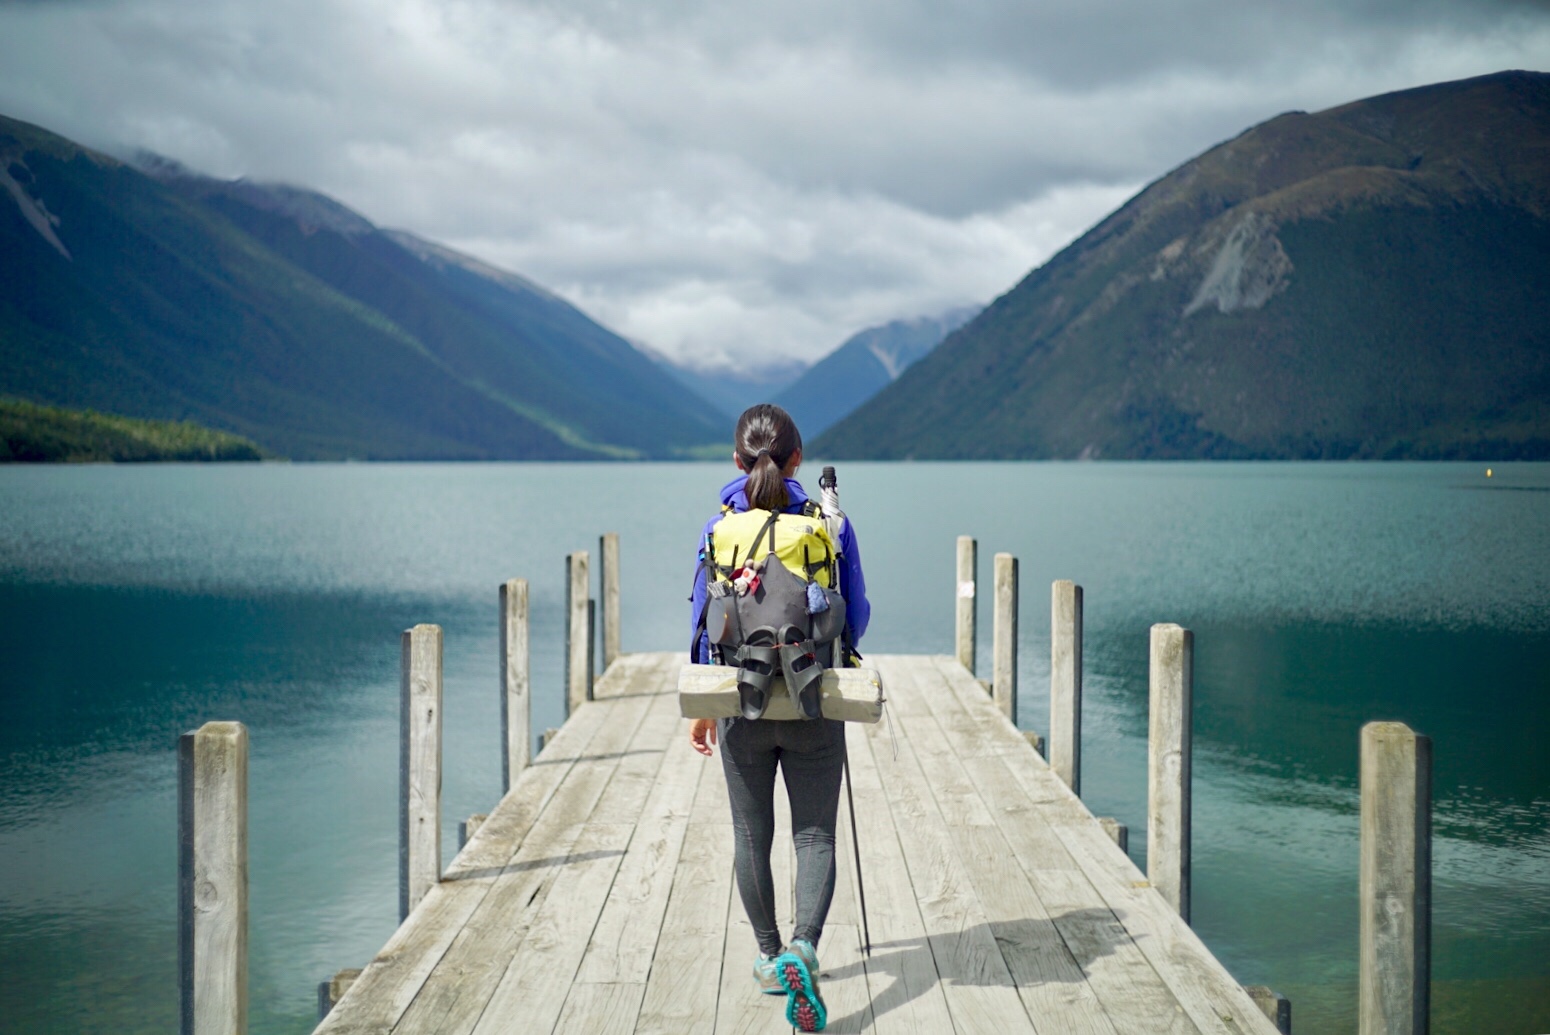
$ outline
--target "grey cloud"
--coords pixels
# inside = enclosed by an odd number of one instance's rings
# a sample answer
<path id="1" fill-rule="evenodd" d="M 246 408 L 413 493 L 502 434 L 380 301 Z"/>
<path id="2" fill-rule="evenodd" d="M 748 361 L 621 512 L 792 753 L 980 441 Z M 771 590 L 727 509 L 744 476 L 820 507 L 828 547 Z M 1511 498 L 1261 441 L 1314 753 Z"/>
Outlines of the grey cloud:
<path id="1" fill-rule="evenodd" d="M 1164 71 L 1205 67 L 1221 69 L 1250 68 L 1269 50 L 1316 47 L 1327 39 L 1392 38 L 1394 33 L 1433 29 L 1461 32 L 1490 28 L 1514 12 L 1544 12 L 1544 0 L 1305 0 L 1295 4 L 1250 0 L 1177 0 L 1161 3 L 1134 0 L 960 0 L 950 5 L 930 0 L 862 0 L 838 5 L 822 0 L 789 0 L 778 5 L 746 0 L 618 4 L 615 0 L 549 0 L 543 6 L 553 14 L 620 41 L 662 36 L 694 39 L 711 52 L 736 55 L 772 46 L 808 51 L 837 46 L 875 63 L 923 71 L 951 65 L 998 66 L 1051 83 L 1084 88 L 1148 78 Z"/>
<path id="2" fill-rule="evenodd" d="M 1288 108 L 1314 109 L 1406 85 L 1550 62 L 1550 19 L 1542 5 L 1313 1 L 1292 6 L 1227 0 L 1053 2 L 869 0 L 849 4 L 569 0 L 551 5 L 494 0 L 118 0 L 112 3 L 0 4 L 0 109 L 93 144 L 151 148 L 213 174 L 298 182 L 333 195 L 374 220 L 463 248 L 560 291 L 620 331 L 669 353 L 715 363 L 776 352 L 814 357 L 865 325 L 994 297 L 1147 181 L 1228 136 Z"/>

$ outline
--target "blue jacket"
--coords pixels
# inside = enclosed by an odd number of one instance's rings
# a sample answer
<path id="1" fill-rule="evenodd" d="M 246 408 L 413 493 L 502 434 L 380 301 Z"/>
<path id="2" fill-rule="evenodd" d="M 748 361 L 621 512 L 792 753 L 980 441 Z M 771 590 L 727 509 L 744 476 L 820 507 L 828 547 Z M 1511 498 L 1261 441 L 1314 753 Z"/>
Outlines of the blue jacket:
<path id="1" fill-rule="evenodd" d="M 840 568 L 839 589 L 847 604 L 846 616 L 850 643 L 855 647 L 868 626 L 870 614 L 858 546 L 851 521 L 847 515 L 841 530 L 839 546 L 842 555 Z M 691 633 L 699 629 L 706 603 L 706 570 L 697 558 L 691 599 Z M 722 506 L 731 505 L 734 512 L 743 512 L 749 509 L 744 487 L 748 476 L 740 475 L 721 489 L 720 498 Z M 789 502 L 784 512 L 799 513 L 809 498 L 800 483 L 793 479 L 786 479 Z M 694 661 L 703 664 L 710 663 L 708 635 L 699 630 L 694 650 Z M 697 548 L 703 552 L 706 536 L 721 517 L 720 512 L 705 523 Z"/>

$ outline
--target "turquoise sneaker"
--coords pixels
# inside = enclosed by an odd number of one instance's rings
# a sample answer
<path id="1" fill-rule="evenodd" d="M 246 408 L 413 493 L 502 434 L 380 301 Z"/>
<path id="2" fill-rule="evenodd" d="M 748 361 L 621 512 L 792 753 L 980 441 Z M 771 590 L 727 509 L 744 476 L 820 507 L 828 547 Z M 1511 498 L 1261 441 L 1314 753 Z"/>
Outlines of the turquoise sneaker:
<path id="1" fill-rule="evenodd" d="M 771 995 L 785 995 L 785 989 L 781 983 L 776 966 L 779 955 L 785 951 L 783 948 L 780 952 L 767 956 L 762 954 L 756 957 L 753 966 L 753 976 L 760 989 L 761 993 Z"/>
<path id="2" fill-rule="evenodd" d="M 827 1024 L 827 1013 L 818 988 L 819 967 L 815 946 L 803 939 L 796 939 L 775 961 L 778 979 L 788 997 L 786 1014 L 788 1022 L 800 1032 L 820 1032 Z"/>

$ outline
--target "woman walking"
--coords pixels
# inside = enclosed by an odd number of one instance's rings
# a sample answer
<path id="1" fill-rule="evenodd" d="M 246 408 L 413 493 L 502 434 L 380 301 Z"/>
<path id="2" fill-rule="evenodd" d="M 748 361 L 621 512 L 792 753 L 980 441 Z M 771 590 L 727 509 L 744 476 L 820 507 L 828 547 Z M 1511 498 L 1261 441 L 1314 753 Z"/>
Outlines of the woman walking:
<path id="1" fill-rule="evenodd" d="M 752 973 L 762 992 L 787 995 L 787 1020 L 803 1032 L 822 1031 L 828 1019 L 818 985 L 818 947 L 836 883 L 835 840 L 840 783 L 846 756 L 844 723 L 820 717 L 787 721 L 754 718 L 767 704 L 758 687 L 768 684 L 772 669 L 753 658 L 772 658 L 780 647 L 788 683 L 804 681 L 792 659 L 815 659 L 812 631 L 804 642 L 783 635 L 772 645 L 750 651 L 739 674 L 745 717 L 694 721 L 689 735 L 696 750 L 709 757 L 719 742 L 731 806 L 737 887 L 759 946 Z M 712 596 L 756 591 L 761 578 L 788 577 L 768 570 L 765 545 L 773 561 L 779 515 L 816 515 L 816 509 L 795 477 L 803 455 L 800 434 L 790 416 L 778 406 L 762 403 L 743 412 L 736 426 L 734 461 L 741 474 L 721 489 L 722 513 L 705 524 L 692 598 L 693 661 L 711 664 L 715 648 L 705 630 Z M 844 630 L 825 662 L 839 667 L 866 629 L 870 614 L 855 536 L 847 518 L 835 544 L 816 522 L 798 523 L 800 533 L 818 540 L 798 553 L 809 596 L 809 613 L 830 608 L 824 590 L 838 591 Z M 789 802 L 797 861 L 795 918 L 790 944 L 784 943 L 777 925 L 770 855 L 774 832 L 774 792 L 777 769 L 783 778 Z M 726 516 L 766 511 L 767 521 L 741 522 L 741 527 L 763 527 L 750 544 L 713 543 L 717 529 Z M 735 559 L 719 575 L 726 586 L 718 586 L 717 560 L 729 551 Z M 731 589 L 734 575 L 743 585 Z"/>

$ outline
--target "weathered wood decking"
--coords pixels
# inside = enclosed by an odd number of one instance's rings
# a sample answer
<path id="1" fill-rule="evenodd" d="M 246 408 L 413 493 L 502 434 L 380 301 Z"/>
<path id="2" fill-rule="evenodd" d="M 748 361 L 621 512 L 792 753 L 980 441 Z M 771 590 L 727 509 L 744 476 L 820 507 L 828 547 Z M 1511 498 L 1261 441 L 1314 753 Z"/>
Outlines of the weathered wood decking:
<path id="1" fill-rule="evenodd" d="M 850 828 L 842 800 L 839 886 L 820 950 L 831 1031 L 1050 1033 L 1274 1033 L 1274 1027 L 991 701 L 967 670 L 951 658 L 867 657 L 883 674 L 893 724 L 847 726 L 873 952 L 862 956 Z M 596 699 L 576 711 L 317 1031 L 322 1032 L 784 1032 L 783 999 L 758 995 L 749 972 L 756 946 L 732 883 L 730 818 L 719 763 L 692 752 L 675 701 L 679 654 L 622 655 L 597 684 Z M 784 932 L 791 917 L 792 851 L 789 832 L 777 835 L 775 857 Z"/>

